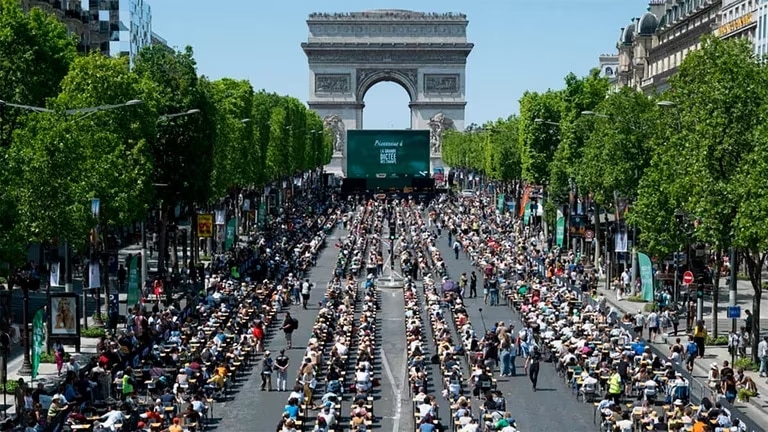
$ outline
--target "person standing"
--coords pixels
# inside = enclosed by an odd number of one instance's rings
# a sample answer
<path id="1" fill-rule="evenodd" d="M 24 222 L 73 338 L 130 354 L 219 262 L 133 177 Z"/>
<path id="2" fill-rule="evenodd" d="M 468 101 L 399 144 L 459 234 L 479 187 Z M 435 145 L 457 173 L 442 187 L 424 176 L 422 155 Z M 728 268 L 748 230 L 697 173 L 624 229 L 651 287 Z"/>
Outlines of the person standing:
<path id="1" fill-rule="evenodd" d="M 470 284 L 470 290 L 469 297 L 477 297 L 477 276 L 475 271 L 474 270 L 471 272 L 469 284 Z"/>
<path id="2" fill-rule="evenodd" d="M 454 251 L 455 255 L 455 259 L 459 260 L 459 255 L 461 248 L 461 246 L 457 238 L 453 243 L 453 245 L 452 247 Z"/>
<path id="3" fill-rule="evenodd" d="M 289 364 L 289 358 L 285 354 L 285 350 L 281 348 L 280 354 L 275 360 L 275 365 L 277 372 L 277 391 L 286 391 L 287 385 L 287 371 Z"/>
<path id="4" fill-rule="evenodd" d="M 541 354 L 538 346 L 534 346 L 530 357 L 530 361 L 528 369 L 530 381 L 531 381 L 533 391 L 537 391 L 537 385 L 540 367 Z"/>
<path id="5" fill-rule="evenodd" d="M 757 348 L 758 358 L 760 361 L 759 376 L 762 377 L 768 375 L 768 336 L 765 336 L 762 341 L 759 342 Z"/>
<path id="6" fill-rule="evenodd" d="M 698 320 L 693 330 L 693 340 L 696 344 L 698 349 L 697 353 L 699 358 L 703 358 L 704 356 L 705 344 L 707 336 L 707 330 L 705 324 L 703 320 Z"/>
<path id="7" fill-rule="evenodd" d="M 120 263 L 118 270 L 117 269 L 118 290 L 123 290 L 124 288 L 127 277 L 127 271 L 124 265 Z"/>
<path id="8" fill-rule="evenodd" d="M 298 328 L 298 321 L 292 317 L 290 313 L 287 312 L 284 320 L 282 325 L 282 329 L 284 332 L 285 337 L 288 350 L 292 348 L 292 332 Z"/>
<path id="9" fill-rule="evenodd" d="M 271 377 L 273 370 L 274 365 L 274 361 L 271 357 L 270 351 L 265 351 L 264 355 L 264 359 L 262 361 L 261 380 L 261 389 L 263 392 L 266 388 L 267 391 L 272 391 L 272 381 Z"/>
<path id="10" fill-rule="evenodd" d="M 308 279 L 304 279 L 306 280 L 302 283 L 301 293 L 302 303 L 303 309 L 307 309 L 309 298 L 310 300 L 310 294 L 312 286 Z"/>
<path id="11" fill-rule="evenodd" d="M 748 338 L 746 342 L 748 346 L 751 346 L 751 336 L 753 331 L 752 328 L 754 318 L 750 310 L 748 309 L 744 311 L 746 316 L 745 321 L 745 325 L 748 337 Z"/>

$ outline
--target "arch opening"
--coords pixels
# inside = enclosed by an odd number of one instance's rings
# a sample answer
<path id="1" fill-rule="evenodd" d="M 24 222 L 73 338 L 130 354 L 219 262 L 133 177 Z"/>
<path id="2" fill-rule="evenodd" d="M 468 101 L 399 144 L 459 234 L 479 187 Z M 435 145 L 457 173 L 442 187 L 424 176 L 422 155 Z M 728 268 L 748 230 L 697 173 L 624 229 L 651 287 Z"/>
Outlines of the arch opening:
<path id="1" fill-rule="evenodd" d="M 412 99 L 405 85 L 396 80 L 386 79 L 381 79 L 369 85 L 360 98 L 362 109 L 360 121 L 363 129 L 410 129 L 412 125 L 412 117 L 409 105 Z"/>

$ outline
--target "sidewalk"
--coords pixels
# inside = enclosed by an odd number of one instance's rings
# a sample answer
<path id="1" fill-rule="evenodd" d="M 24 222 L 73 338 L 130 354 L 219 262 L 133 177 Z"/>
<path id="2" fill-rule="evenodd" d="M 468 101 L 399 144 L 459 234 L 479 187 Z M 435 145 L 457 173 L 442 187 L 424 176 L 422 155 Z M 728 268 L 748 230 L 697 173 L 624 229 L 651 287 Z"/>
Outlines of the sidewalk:
<path id="1" fill-rule="evenodd" d="M 720 367 L 724 361 L 732 362 L 726 346 L 706 346 L 704 359 L 697 360 L 694 365 L 693 375 L 694 379 L 691 385 L 691 391 L 694 396 L 701 397 L 707 397 L 711 400 L 716 400 L 712 395 L 707 385 L 707 381 L 710 363 L 717 363 Z M 745 375 L 751 378 L 756 383 L 758 390 L 758 396 L 751 398 L 749 402 L 736 401 L 734 405 L 750 418 L 768 430 L 768 383 L 765 378 L 758 377 L 758 372 L 746 371 Z M 636 314 L 638 310 L 643 309 L 644 303 L 630 302 L 624 299 L 618 301 L 614 292 L 605 289 L 604 279 L 598 285 L 598 295 L 604 296 L 608 305 L 614 307 L 621 313 Z M 665 354 L 669 353 L 670 349 L 676 338 L 680 338 L 684 344 L 687 340 L 687 336 L 683 330 L 676 335 L 672 334 L 664 334 L 663 341 L 651 342 L 646 341 Z M 730 324 L 726 329 L 721 326 L 720 333 L 726 335 L 730 328 Z M 708 327 L 711 322 L 711 317 L 705 317 Z M 685 328 L 682 322 L 680 327 Z"/>

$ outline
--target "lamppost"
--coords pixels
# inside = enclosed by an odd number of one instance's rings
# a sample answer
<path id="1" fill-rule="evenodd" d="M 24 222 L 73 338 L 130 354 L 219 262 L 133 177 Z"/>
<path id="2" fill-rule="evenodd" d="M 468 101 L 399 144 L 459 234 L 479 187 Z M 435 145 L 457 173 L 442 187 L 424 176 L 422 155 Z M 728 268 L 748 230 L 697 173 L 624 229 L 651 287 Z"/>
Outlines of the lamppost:
<path id="1" fill-rule="evenodd" d="M 27 267 L 19 271 L 17 280 L 22 289 L 23 295 L 22 316 L 23 326 L 21 331 L 23 335 L 24 351 L 23 362 L 21 367 L 18 372 L 19 375 L 31 375 L 32 369 L 30 354 L 29 329 L 28 331 L 29 321 L 28 313 L 29 303 L 29 291 L 32 284 L 31 271 L 28 263 Z"/>
<path id="2" fill-rule="evenodd" d="M 632 290 L 634 290 L 639 272 L 638 264 L 637 235 L 637 227 L 633 224 L 632 244 L 631 259 L 631 282 Z M 608 119 L 612 119 L 612 116 L 593 111 L 588 110 L 580 112 L 582 115 Z M 635 180 L 638 180 L 638 173 L 635 169 Z M 616 195 L 615 191 L 614 195 Z"/>
<path id="3" fill-rule="evenodd" d="M 166 243 L 167 235 L 166 229 L 167 223 L 167 211 L 164 210 L 165 203 L 161 203 L 159 211 L 159 223 L 158 244 L 156 248 L 158 252 L 158 274 L 162 276 L 165 271 L 166 265 L 167 241 Z M 161 115 L 157 118 L 157 123 L 165 122 L 170 120 L 201 113 L 201 109 L 193 108 L 184 112 Z M 142 276 L 145 280 L 141 283 L 145 283 L 148 272 L 148 261 L 145 250 L 146 246 L 146 240 L 143 240 L 142 251 Z M 160 183 L 154 183 L 155 187 L 161 185 Z M 143 232 L 143 238 L 146 239 L 146 234 Z M 162 185 L 167 187 L 167 184 Z"/>
<path id="4" fill-rule="evenodd" d="M 548 227 L 546 222 L 547 218 L 546 213 L 546 201 L 545 203 L 548 188 L 546 183 L 542 185 L 541 201 L 542 211 L 542 217 L 541 219 L 544 231 L 546 237 L 548 233 Z M 535 118 L 533 123 L 539 124 L 543 124 L 560 127 L 562 123 L 550 121 L 540 118 Z"/>

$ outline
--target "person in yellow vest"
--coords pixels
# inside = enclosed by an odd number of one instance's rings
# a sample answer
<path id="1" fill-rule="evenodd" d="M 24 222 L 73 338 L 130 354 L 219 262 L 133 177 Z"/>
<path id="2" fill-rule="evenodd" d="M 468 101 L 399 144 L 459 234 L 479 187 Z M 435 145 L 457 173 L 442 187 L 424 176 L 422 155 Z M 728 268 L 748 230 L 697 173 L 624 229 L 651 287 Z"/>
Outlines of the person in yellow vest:
<path id="1" fill-rule="evenodd" d="M 129 396 L 134 393 L 133 371 L 131 367 L 125 369 L 122 379 L 122 395 L 124 400 Z"/>
<path id="2" fill-rule="evenodd" d="M 621 402 L 622 388 L 622 379 L 620 375 L 617 370 L 614 370 L 608 381 L 608 392 L 607 399 L 612 399 L 617 406 Z"/>
<path id="3" fill-rule="evenodd" d="M 693 330 L 693 342 L 697 345 L 698 349 L 697 355 L 700 359 L 704 357 L 705 344 L 708 333 L 705 324 L 703 320 L 698 320 Z"/>

